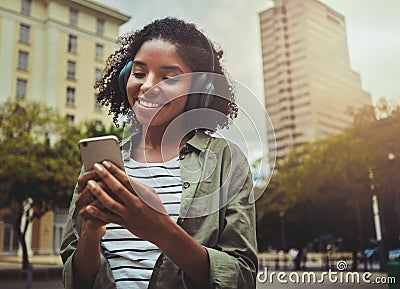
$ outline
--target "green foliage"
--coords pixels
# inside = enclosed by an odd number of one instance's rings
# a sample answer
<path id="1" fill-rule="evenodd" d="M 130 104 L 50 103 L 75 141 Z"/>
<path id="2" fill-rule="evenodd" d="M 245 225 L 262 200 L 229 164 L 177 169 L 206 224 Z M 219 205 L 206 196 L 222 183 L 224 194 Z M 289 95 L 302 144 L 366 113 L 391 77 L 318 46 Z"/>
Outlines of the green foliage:
<path id="1" fill-rule="evenodd" d="M 310 143 L 292 150 L 275 175 L 273 181 L 257 204 L 259 239 L 260 248 L 264 249 L 268 244 L 279 248 L 281 231 L 279 216 L 280 212 L 284 212 L 285 220 L 286 242 L 288 247 L 303 246 L 322 235 L 331 235 L 343 238 L 346 249 L 365 248 L 375 236 L 372 212 L 372 195 L 376 194 L 379 199 L 386 240 L 389 247 L 398 246 L 399 227 L 398 220 L 399 209 L 394 197 L 399 193 L 400 151 L 400 107 L 391 105 L 382 99 L 377 107 L 366 107 L 355 114 L 353 125 L 340 134 Z M 397 157 L 394 161 L 388 161 L 388 153 L 392 150 Z M 374 173 L 370 180 L 370 171 Z"/>
<path id="2" fill-rule="evenodd" d="M 77 143 L 82 138 L 110 134 L 114 134 L 120 137 L 122 133 L 121 129 L 116 129 L 112 126 L 107 130 L 104 125 L 100 125 L 93 121 L 85 123 L 77 127 L 68 127 L 66 120 L 53 109 L 44 106 L 38 103 L 28 103 L 20 102 L 16 103 L 6 102 L 0 108 L 0 139 L 1 145 L 0 152 L 2 163 L 0 170 L 0 208 L 9 207 L 17 210 L 24 200 L 29 197 L 34 200 L 35 213 L 38 217 L 54 206 L 65 207 L 69 205 L 70 196 L 80 170 L 81 164 Z"/>
<path id="3" fill-rule="evenodd" d="M 111 127 L 107 130 L 104 125 L 99 125 L 94 122 L 89 122 L 76 127 L 69 127 L 65 119 L 56 110 L 46 107 L 41 104 L 21 101 L 19 102 L 7 102 L 0 105 L 0 157 L 1 161 L 0 172 L 0 217 L 5 214 L 10 215 L 11 219 L 15 219 L 15 228 L 24 252 L 24 267 L 28 263 L 24 238 L 27 228 L 20 230 L 21 217 L 24 212 L 24 202 L 29 199 L 33 201 L 33 217 L 40 217 L 49 210 L 55 207 L 68 207 L 71 197 L 81 166 L 77 143 L 81 138 L 109 134 L 122 135 L 122 130 Z"/>
<path id="4" fill-rule="evenodd" d="M 24 199 L 30 198 L 34 199 L 35 214 L 39 216 L 53 206 L 55 200 L 65 194 L 66 188 L 70 190 L 77 173 L 78 160 L 72 158 L 66 162 L 72 166 L 64 165 L 62 158 L 65 154 L 64 146 L 60 146 L 60 142 L 68 131 L 65 120 L 55 111 L 36 103 L 15 103 L 7 102 L 0 107 L 1 132 L 0 137 L 1 144 L 0 153 L 2 161 L 0 172 L 0 208 L 11 208 L 18 215 Z M 68 174 L 72 167 L 73 174 Z"/>
<path id="5" fill-rule="evenodd" d="M 109 127 L 108 128 L 103 124 L 96 123 L 95 121 L 88 121 L 83 124 L 81 131 L 85 132 L 86 137 L 92 137 L 108 135 L 114 135 L 118 137 L 118 139 L 122 139 L 123 133 L 123 127 L 117 128 L 116 128 L 114 124 L 111 123 Z"/>

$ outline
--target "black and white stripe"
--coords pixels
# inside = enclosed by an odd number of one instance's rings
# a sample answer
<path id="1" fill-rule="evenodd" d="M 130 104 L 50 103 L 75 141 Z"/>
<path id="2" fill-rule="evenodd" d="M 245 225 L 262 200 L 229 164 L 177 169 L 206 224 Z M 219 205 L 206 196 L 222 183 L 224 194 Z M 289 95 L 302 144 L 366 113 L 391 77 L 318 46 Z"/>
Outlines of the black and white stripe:
<path id="1" fill-rule="evenodd" d="M 102 239 L 101 245 L 112 270 L 116 284 L 118 289 L 130 289 L 147 288 L 155 263 L 161 252 L 158 247 L 147 241 L 141 239 L 137 237 L 124 228 L 116 224 L 108 224 L 105 236 Z M 136 162 L 132 158 L 125 162 L 125 167 L 127 175 L 142 183 L 155 189 L 164 205 L 170 217 L 176 222 L 179 215 L 179 211 L 181 200 L 181 180 L 179 163 L 179 159 L 175 158 L 165 163 L 151 163 L 145 164 Z"/>

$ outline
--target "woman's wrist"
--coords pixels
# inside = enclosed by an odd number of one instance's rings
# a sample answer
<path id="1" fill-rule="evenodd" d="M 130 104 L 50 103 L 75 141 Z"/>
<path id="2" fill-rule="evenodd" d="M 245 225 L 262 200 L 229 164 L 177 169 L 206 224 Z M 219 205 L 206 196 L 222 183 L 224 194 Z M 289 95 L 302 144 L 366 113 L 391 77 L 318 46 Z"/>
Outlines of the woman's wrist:
<path id="1" fill-rule="evenodd" d="M 92 288 L 93 283 L 101 262 L 100 259 L 100 241 L 102 236 L 101 227 L 94 228 L 90 226 L 87 222 L 84 222 L 81 231 L 80 237 L 74 257 L 73 262 L 73 266 L 78 275 L 80 280 L 85 284 L 85 288 Z"/>
<path id="2" fill-rule="evenodd" d="M 193 239 L 191 236 L 178 225 L 171 220 L 171 222 L 160 241 L 155 243 L 161 251 L 169 257 L 177 266 L 181 268 L 183 272 L 189 276 L 195 283 L 203 285 L 209 283 L 209 263 L 207 250 Z M 194 258 L 197 262 L 192 262 Z"/>
<path id="3" fill-rule="evenodd" d="M 102 237 L 104 236 L 105 232 L 105 226 L 95 227 L 89 222 L 84 222 L 82 226 L 81 232 L 80 236 L 81 240 L 86 240 L 84 241 L 96 244 L 99 244 Z"/>
<path id="4" fill-rule="evenodd" d="M 154 240 L 148 240 L 151 242 L 155 244 L 160 250 L 164 252 L 167 251 L 170 246 L 174 244 L 174 239 L 176 239 L 179 234 L 180 228 L 179 226 L 168 217 L 169 219 L 165 222 L 164 223 L 161 230 L 158 230 L 158 232 L 155 237 L 154 235 Z"/>

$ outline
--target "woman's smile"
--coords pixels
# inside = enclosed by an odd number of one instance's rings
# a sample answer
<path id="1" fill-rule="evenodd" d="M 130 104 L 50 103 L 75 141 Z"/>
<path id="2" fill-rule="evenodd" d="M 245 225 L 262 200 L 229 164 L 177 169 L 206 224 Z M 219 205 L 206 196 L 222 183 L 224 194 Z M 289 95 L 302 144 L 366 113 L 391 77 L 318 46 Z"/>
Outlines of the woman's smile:
<path id="1" fill-rule="evenodd" d="M 162 104 L 150 101 L 144 100 L 139 98 L 138 100 L 137 98 L 137 104 L 145 108 L 160 108 L 164 106 L 164 104 Z"/>

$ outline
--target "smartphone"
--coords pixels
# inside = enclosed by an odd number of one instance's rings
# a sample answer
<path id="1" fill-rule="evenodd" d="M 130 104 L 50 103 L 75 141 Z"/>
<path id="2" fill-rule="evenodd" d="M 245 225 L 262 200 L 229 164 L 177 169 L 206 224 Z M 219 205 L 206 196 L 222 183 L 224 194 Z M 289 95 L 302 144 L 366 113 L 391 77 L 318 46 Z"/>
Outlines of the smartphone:
<path id="1" fill-rule="evenodd" d="M 78 146 L 80 151 L 81 159 L 83 163 L 84 169 L 86 171 L 92 170 L 95 163 L 100 163 L 105 160 L 111 161 L 116 165 L 122 169 L 124 169 L 124 165 L 122 155 L 117 137 L 113 135 L 106 135 L 108 136 L 103 136 L 83 139 L 79 141 Z"/>

